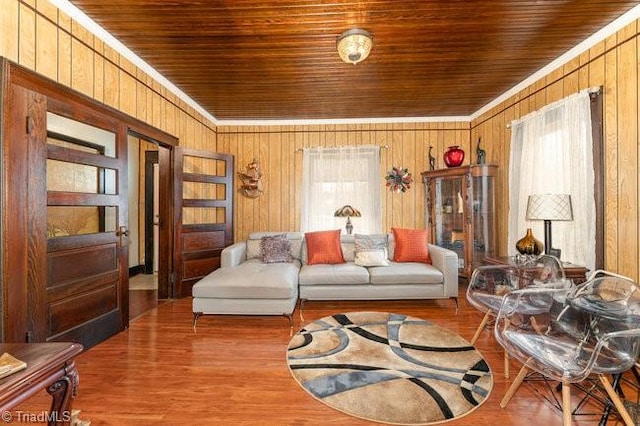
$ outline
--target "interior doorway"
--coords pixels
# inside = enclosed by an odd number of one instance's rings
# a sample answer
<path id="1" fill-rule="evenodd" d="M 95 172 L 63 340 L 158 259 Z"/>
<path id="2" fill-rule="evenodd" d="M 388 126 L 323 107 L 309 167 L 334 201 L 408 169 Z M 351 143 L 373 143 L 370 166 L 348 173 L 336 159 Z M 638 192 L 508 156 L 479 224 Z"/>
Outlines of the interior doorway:
<path id="1" fill-rule="evenodd" d="M 159 259 L 159 246 L 158 242 L 159 234 L 159 220 L 160 216 L 158 199 L 159 197 L 159 175 L 158 154 L 157 150 L 148 150 L 144 152 L 144 216 L 143 218 L 145 231 L 144 246 L 144 273 L 148 275 L 151 274 L 157 274 Z"/>
<path id="2" fill-rule="evenodd" d="M 168 159 L 170 155 L 169 149 L 142 135 L 129 134 L 129 183 L 128 194 L 130 202 L 129 217 L 131 236 L 129 264 L 129 307 L 132 319 L 157 306 L 159 301 L 171 298 L 173 293 L 170 281 L 170 268 L 171 256 L 166 249 L 170 244 L 170 232 L 161 232 L 161 226 L 170 226 L 172 216 L 170 191 L 161 191 L 162 183 L 171 180 Z"/>

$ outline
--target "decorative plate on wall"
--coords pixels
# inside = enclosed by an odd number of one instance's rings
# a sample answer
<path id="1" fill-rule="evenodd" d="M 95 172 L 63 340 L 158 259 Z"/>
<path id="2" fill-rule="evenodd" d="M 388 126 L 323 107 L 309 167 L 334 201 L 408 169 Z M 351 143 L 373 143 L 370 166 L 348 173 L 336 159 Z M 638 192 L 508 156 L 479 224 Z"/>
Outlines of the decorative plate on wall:
<path id="1" fill-rule="evenodd" d="M 397 167 L 393 167 L 391 171 L 388 172 L 385 178 L 386 182 L 386 186 L 389 187 L 389 190 L 397 193 L 402 192 L 406 192 L 406 190 L 410 188 L 413 181 L 412 175 L 408 171 L 408 169 L 402 166 Z"/>

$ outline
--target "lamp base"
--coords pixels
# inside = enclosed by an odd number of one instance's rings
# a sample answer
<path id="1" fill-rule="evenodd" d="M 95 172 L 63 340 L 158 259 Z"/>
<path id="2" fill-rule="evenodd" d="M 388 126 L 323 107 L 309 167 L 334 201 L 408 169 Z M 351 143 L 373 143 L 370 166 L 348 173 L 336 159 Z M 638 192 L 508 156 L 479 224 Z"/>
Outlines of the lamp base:
<path id="1" fill-rule="evenodd" d="M 561 260 L 561 249 L 550 248 L 550 255 L 555 257 L 559 260 Z"/>
<path id="2" fill-rule="evenodd" d="M 547 255 L 551 254 L 552 240 L 551 225 L 551 221 L 549 220 L 544 220 L 544 224 L 545 242 L 544 251 Z"/>
<path id="3" fill-rule="evenodd" d="M 350 217 L 347 217 L 346 228 L 346 230 L 348 234 L 352 234 L 353 228 L 353 226 L 350 220 Z"/>

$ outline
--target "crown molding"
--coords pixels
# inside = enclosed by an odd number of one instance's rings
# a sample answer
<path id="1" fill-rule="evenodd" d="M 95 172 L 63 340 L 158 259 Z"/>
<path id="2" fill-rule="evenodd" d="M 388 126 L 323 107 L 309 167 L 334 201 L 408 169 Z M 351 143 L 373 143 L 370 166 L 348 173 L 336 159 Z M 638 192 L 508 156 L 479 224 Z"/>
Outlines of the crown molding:
<path id="1" fill-rule="evenodd" d="M 392 117 L 370 118 L 336 119 L 292 119 L 288 120 L 284 119 L 258 120 L 217 120 L 216 126 L 275 126 L 314 125 L 334 125 L 357 124 L 384 124 L 407 123 L 453 122 L 469 122 L 469 116 L 442 116 L 440 117 Z"/>

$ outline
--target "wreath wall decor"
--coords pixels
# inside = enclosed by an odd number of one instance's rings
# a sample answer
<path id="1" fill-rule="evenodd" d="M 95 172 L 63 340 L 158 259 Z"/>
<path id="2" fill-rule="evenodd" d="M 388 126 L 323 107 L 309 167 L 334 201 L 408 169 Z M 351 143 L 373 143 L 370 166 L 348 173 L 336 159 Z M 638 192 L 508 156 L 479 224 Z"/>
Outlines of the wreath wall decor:
<path id="1" fill-rule="evenodd" d="M 393 167 L 387 174 L 385 178 L 386 182 L 386 186 L 389 187 L 389 190 L 397 193 L 404 192 L 411 187 L 413 180 L 412 176 L 409 172 L 407 168 L 400 166 L 398 167 Z"/>

